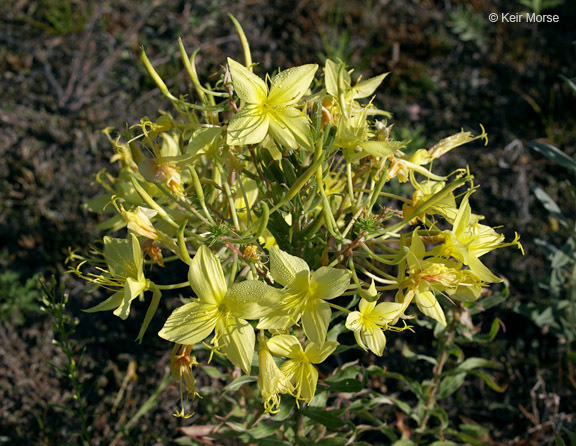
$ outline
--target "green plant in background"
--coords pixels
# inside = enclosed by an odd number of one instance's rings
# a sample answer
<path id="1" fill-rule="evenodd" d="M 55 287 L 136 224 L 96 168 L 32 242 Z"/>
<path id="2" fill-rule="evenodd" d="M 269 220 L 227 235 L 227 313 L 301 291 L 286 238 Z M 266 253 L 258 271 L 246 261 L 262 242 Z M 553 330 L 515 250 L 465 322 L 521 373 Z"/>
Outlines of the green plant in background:
<path id="1" fill-rule="evenodd" d="M 61 0 L 40 0 L 37 5 L 38 8 L 36 14 L 32 17 L 26 17 L 25 20 L 36 27 L 44 30 L 56 36 L 67 36 L 81 31 L 86 23 L 90 14 L 89 6 L 79 1 Z"/>
<path id="2" fill-rule="evenodd" d="M 397 379 L 408 384 L 418 400 L 416 408 L 399 399 L 392 401 L 416 423 L 411 442 L 449 436 L 448 418 L 437 403 L 462 385 L 467 374 L 476 374 L 496 390 L 502 390 L 481 369 L 496 366 L 479 358 L 465 358 L 457 342 L 493 339 L 498 329 L 497 320 L 485 337 L 471 335 L 468 315 L 478 311 L 475 304 L 488 284 L 503 281 L 488 269 L 480 257 L 495 249 L 520 245 L 517 237 L 509 243 L 472 210 L 469 199 L 475 189 L 471 173 L 463 168 L 444 176 L 431 172 L 432 162 L 454 148 L 487 136 L 461 131 L 428 149 L 420 148 L 409 155 L 403 151 L 410 141 L 392 140 L 388 113 L 375 107 L 371 99 L 387 74 L 363 80 L 343 63 L 327 59 L 321 77 L 313 64 L 286 69 L 269 76 L 259 76 L 241 26 L 233 19 L 243 47 L 244 63 L 231 59 L 214 87 L 199 83 L 194 62 L 180 41 L 181 57 L 198 101 L 171 93 L 142 50 L 142 62 L 164 95 L 171 100 L 174 110 L 153 121 L 146 117 L 116 139 L 107 131 L 116 153 L 111 160 L 120 164 L 119 175 L 102 172 L 96 178 L 106 192 L 87 204 L 92 210 L 113 216 L 99 226 L 109 234 L 127 229 L 126 237 L 104 236 L 102 251 L 93 248 L 91 255 L 73 269 L 75 274 L 112 292 L 111 296 L 88 311 L 109 311 L 126 320 L 134 301 L 149 303 L 138 338 L 141 342 L 163 298 L 184 291 L 183 303 L 167 317 L 158 335 L 174 344 L 169 366 L 181 389 L 181 407 L 174 415 L 192 417 L 187 397 L 203 396 L 203 408 L 217 413 L 231 403 L 230 422 L 210 431 L 211 438 L 239 435 L 243 441 L 276 444 L 342 444 L 370 429 L 406 445 L 406 429 L 398 436 L 390 427 L 368 415 L 362 398 L 377 406 L 385 396 L 368 388 L 368 377 Z M 336 366 L 335 356 L 353 348 L 382 356 L 388 334 L 413 329 L 414 323 L 435 331 L 439 345 L 437 358 L 424 359 L 435 366 L 432 378 L 417 382 L 374 365 L 367 368 L 356 363 Z M 219 379 L 231 376 L 218 370 L 235 365 L 234 379 L 224 390 L 241 396 L 215 403 L 214 390 L 197 389 L 197 372 Z M 179 283 L 163 283 L 164 271 L 176 271 L 184 264 L 189 272 Z M 337 409 L 330 400 L 335 393 L 357 393 L 359 397 L 347 397 Z M 410 197 L 389 192 L 399 183 L 410 185 Z M 368 428 L 357 422 L 368 416 Z M 218 363 L 219 369 L 199 362 Z"/>
<path id="3" fill-rule="evenodd" d="M 563 4 L 565 0 L 519 0 L 518 3 L 528 8 L 537 15 L 548 9 L 554 8 Z"/>
<path id="4" fill-rule="evenodd" d="M 540 327 L 548 327 L 553 334 L 559 337 L 566 346 L 569 374 L 569 379 L 575 388 L 576 382 L 574 375 L 574 363 L 576 363 L 576 352 L 572 349 L 576 338 L 576 222 L 564 215 L 560 206 L 540 187 L 535 186 L 531 188 L 535 195 L 549 213 L 551 219 L 568 231 L 568 237 L 560 247 L 547 240 L 541 239 L 536 240 L 537 245 L 541 248 L 549 262 L 551 271 L 548 282 L 542 285 L 548 296 L 549 301 L 544 305 L 530 303 L 519 306 L 517 310 L 526 315 Z M 534 141 L 527 144 L 533 149 L 569 171 L 576 177 L 576 161 L 557 148 L 547 143 Z M 566 184 L 572 199 L 576 203 L 576 189 L 573 184 Z"/>
<path id="5" fill-rule="evenodd" d="M 352 54 L 352 48 L 350 44 L 350 33 L 343 24 L 346 22 L 342 19 L 344 15 L 342 2 L 336 2 L 330 7 L 326 26 L 319 27 L 319 34 L 324 48 L 324 52 L 318 54 L 319 59 L 324 62 L 327 59 L 349 61 Z"/>
<path id="6" fill-rule="evenodd" d="M 567 436 L 568 437 L 570 446 L 576 446 L 576 435 L 574 432 L 567 429 L 563 427 L 562 429 L 563 431 Z M 555 436 L 555 440 L 556 446 L 566 446 L 567 444 L 562 437 L 558 434 L 554 434 Z"/>
<path id="7" fill-rule="evenodd" d="M 79 372 L 79 365 L 82 361 L 84 352 L 77 341 L 72 339 L 79 321 L 70 315 L 66 307 L 68 303 L 69 295 L 63 292 L 63 287 L 58 285 L 53 277 L 50 281 L 40 278 L 41 292 L 37 299 L 41 305 L 40 310 L 50 316 L 53 330 L 53 342 L 65 356 L 65 363 L 61 366 L 51 363 L 50 364 L 58 373 L 72 384 L 72 393 L 70 397 L 74 402 L 74 407 L 60 406 L 59 407 L 77 416 L 79 429 L 77 433 L 78 442 L 70 442 L 65 444 L 75 444 L 90 445 L 92 436 L 90 426 L 88 422 L 88 413 L 89 409 L 85 397 L 85 389 L 86 383 Z M 43 431 L 42 420 L 37 418 Z"/>
<path id="8" fill-rule="evenodd" d="M 38 277 L 34 276 L 22 284 L 20 281 L 20 276 L 16 271 L 8 270 L 0 275 L 0 320 L 6 320 L 14 317 L 16 322 L 23 323 L 27 313 L 37 312 L 39 308 L 36 297 L 38 289 L 37 283 Z"/>
<path id="9" fill-rule="evenodd" d="M 463 6 L 459 5 L 456 9 L 449 14 L 450 20 L 449 25 L 451 29 L 458 37 L 463 42 L 473 42 L 480 46 L 486 41 L 486 22 L 485 17 L 481 14 L 475 13 Z"/>

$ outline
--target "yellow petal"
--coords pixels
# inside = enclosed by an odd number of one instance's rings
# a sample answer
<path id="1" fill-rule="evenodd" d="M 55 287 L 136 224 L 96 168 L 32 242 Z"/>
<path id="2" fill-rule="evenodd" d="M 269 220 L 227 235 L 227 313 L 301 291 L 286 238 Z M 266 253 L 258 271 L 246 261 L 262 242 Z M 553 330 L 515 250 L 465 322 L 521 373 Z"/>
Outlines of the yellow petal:
<path id="1" fill-rule="evenodd" d="M 228 57 L 228 64 L 232 78 L 234 89 L 239 98 L 248 103 L 257 104 L 263 103 L 266 99 L 268 91 L 267 87 L 264 81 L 245 67 L 239 63 Z"/>
<path id="2" fill-rule="evenodd" d="M 300 258 L 289 254 L 275 247 L 270 247 L 270 272 L 275 281 L 281 285 L 286 286 L 293 282 L 299 272 L 304 271 L 309 271 L 309 268 L 306 262 Z"/>
<path id="3" fill-rule="evenodd" d="M 227 292 L 227 286 L 222 268 L 219 261 L 209 248 L 202 244 L 190 264 L 188 276 L 191 287 L 194 291 L 202 303 L 215 304 L 221 303 Z"/>
<path id="4" fill-rule="evenodd" d="M 415 293 L 414 300 L 422 313 L 436 320 L 442 324 L 446 326 L 446 321 L 444 313 L 433 292 L 429 291 L 425 291 L 420 293 Z"/>
<path id="5" fill-rule="evenodd" d="M 193 302 L 184 305 L 176 309 L 168 318 L 164 326 L 159 332 L 159 336 L 164 339 L 177 343 L 187 345 L 192 345 L 202 341 L 211 334 L 216 325 L 218 318 L 218 310 L 216 306 L 203 304 L 198 302 Z"/>
<path id="6" fill-rule="evenodd" d="M 267 344 L 268 348 L 274 355 L 282 357 L 295 358 L 300 357 L 303 353 L 300 343 L 296 337 L 291 335 L 277 335 L 268 340 Z"/>
<path id="7" fill-rule="evenodd" d="M 255 280 L 248 280 L 243 282 L 233 285 L 228 292 L 225 299 L 225 304 L 235 316 L 245 319 L 260 319 L 269 313 L 277 306 L 283 295 L 281 291 L 268 285 L 261 281 Z"/>
<path id="8" fill-rule="evenodd" d="M 255 336 L 253 327 L 246 321 L 239 318 L 229 317 L 227 318 L 220 318 L 216 327 L 216 336 L 218 344 L 221 350 L 232 363 L 242 369 L 245 373 L 249 375 L 255 346 Z"/>
<path id="9" fill-rule="evenodd" d="M 102 302 L 91 308 L 82 311 L 89 313 L 101 311 L 107 311 L 115 309 L 120 305 L 123 299 L 124 295 L 124 290 L 115 293 L 111 296 Z"/>
<path id="10" fill-rule="evenodd" d="M 350 270 L 339 269 L 328 267 L 322 267 L 312 273 L 310 283 L 311 296 L 312 295 L 317 298 L 328 300 L 341 296 L 346 290 L 350 284 L 351 274 Z"/>
<path id="11" fill-rule="evenodd" d="M 268 132 L 270 120 L 267 114 L 261 112 L 258 106 L 252 105 L 247 105 L 234 116 L 230 122 L 227 129 L 227 145 L 237 145 L 256 144 L 262 142 L 266 136 Z"/>
<path id="12" fill-rule="evenodd" d="M 291 68 L 280 72 L 272 77 L 270 91 L 268 95 L 268 103 L 275 105 L 286 105 L 296 103 L 306 92 L 309 88 L 314 78 L 315 73 L 319 66 L 315 64 L 308 64 L 302 66 Z"/>
<path id="13" fill-rule="evenodd" d="M 359 333 L 364 343 L 368 349 L 378 356 L 382 356 L 384 350 L 386 345 L 386 338 L 384 334 L 383 330 L 377 328 L 372 330 L 364 330 Z"/>
<path id="14" fill-rule="evenodd" d="M 338 342 L 332 341 L 327 341 L 322 344 L 318 344 L 313 342 L 308 343 L 305 350 L 305 355 L 311 363 L 318 364 L 326 360 L 329 355 L 332 354 L 339 344 Z"/>
<path id="15" fill-rule="evenodd" d="M 132 301 L 143 293 L 146 287 L 146 282 L 139 281 L 128 278 L 125 284 L 124 293 L 121 305 L 114 311 L 114 314 L 124 320 L 128 317 L 130 310 L 130 306 Z"/>
<path id="16" fill-rule="evenodd" d="M 131 233 L 127 239 L 120 239 L 107 236 L 104 237 L 104 256 L 111 274 L 118 277 L 126 278 L 130 277 L 137 278 L 141 275 L 142 269 L 142 256 L 140 246 L 137 238 Z"/>
<path id="17" fill-rule="evenodd" d="M 389 73 L 385 73 L 375 77 L 367 79 L 357 83 L 351 90 L 353 99 L 357 99 L 364 98 L 371 96 Z"/>
<path id="18" fill-rule="evenodd" d="M 306 335 L 310 340 L 320 345 L 321 345 L 325 342 L 328 328 L 331 318 L 331 310 L 329 305 L 321 299 L 313 299 L 307 303 L 301 316 L 303 328 Z"/>

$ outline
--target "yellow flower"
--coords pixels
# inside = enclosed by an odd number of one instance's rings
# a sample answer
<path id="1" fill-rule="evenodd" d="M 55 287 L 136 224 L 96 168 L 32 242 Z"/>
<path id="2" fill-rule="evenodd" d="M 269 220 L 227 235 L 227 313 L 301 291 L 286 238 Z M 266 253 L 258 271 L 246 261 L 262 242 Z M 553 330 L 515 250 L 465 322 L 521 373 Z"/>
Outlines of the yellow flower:
<path id="1" fill-rule="evenodd" d="M 371 351 L 381 357 L 386 345 L 386 339 L 384 332 L 393 321 L 397 319 L 403 306 L 401 303 L 389 302 L 384 302 L 377 304 L 377 301 L 370 302 L 365 299 L 361 299 L 359 305 L 359 311 L 351 312 L 348 316 L 346 322 L 346 327 L 350 330 L 354 332 L 355 338 L 358 344 L 362 349 Z"/>
<path id="2" fill-rule="evenodd" d="M 517 233 L 513 242 L 504 242 L 504 234 L 498 234 L 492 227 L 478 223 L 482 216 L 472 214 L 469 202 L 469 197 L 472 192 L 468 192 L 462 200 L 451 231 L 442 231 L 445 238 L 444 243 L 435 249 L 434 254 L 447 258 L 453 257 L 469 267 L 472 272 L 484 282 L 502 282 L 500 278 L 496 276 L 481 262 L 479 258 L 490 251 L 503 247 L 516 245 L 522 250 Z"/>
<path id="3" fill-rule="evenodd" d="M 320 346 L 324 343 L 331 318 L 331 309 L 326 300 L 331 300 L 343 294 L 350 284 L 351 273 L 347 270 L 326 267 L 322 267 L 311 273 L 308 264 L 302 259 L 291 255 L 277 248 L 270 247 L 270 273 L 276 282 L 284 286 L 284 298 L 273 312 L 268 316 L 260 320 L 258 329 L 284 329 L 298 322 L 301 318 L 304 331 L 307 337 Z"/>
<path id="4" fill-rule="evenodd" d="M 89 281 L 105 288 L 116 290 L 113 295 L 99 304 L 84 311 L 89 312 L 105 311 L 114 309 L 114 314 L 125 320 L 129 316 L 131 302 L 151 286 L 143 272 L 143 264 L 142 251 L 137 237 L 131 233 L 127 240 L 104 236 L 104 256 L 109 270 L 104 270 L 104 275 L 91 275 Z"/>
<path id="5" fill-rule="evenodd" d="M 295 336 L 289 335 L 279 335 L 271 338 L 267 343 L 268 348 L 275 356 L 290 358 L 280 366 L 280 370 L 290 381 L 295 389 L 294 395 L 298 404 L 300 400 L 310 403 L 315 394 L 318 378 L 318 370 L 312 365 L 322 363 L 336 348 L 339 342 L 324 342 L 322 346 L 310 341 L 304 350 Z"/>
<path id="6" fill-rule="evenodd" d="M 215 335 L 212 341 L 215 349 L 221 350 L 231 362 L 249 374 L 254 351 L 255 339 L 254 329 L 246 319 L 258 319 L 267 314 L 280 298 L 280 294 L 276 289 L 256 280 L 247 280 L 228 288 L 220 262 L 208 247 L 202 245 L 191 262 L 188 275 L 190 285 L 199 298 L 174 310 L 159 333 L 159 337 L 181 344 L 192 345 L 202 341 L 215 331 Z"/>
<path id="7" fill-rule="evenodd" d="M 184 408 L 184 403 L 183 390 L 185 387 L 187 395 L 191 397 L 192 399 L 199 395 L 196 388 L 196 381 L 192 373 L 192 368 L 199 365 L 195 357 L 190 356 L 192 349 L 192 345 L 182 345 L 176 355 L 176 350 L 175 348 L 170 358 L 170 368 L 173 378 L 179 382 L 180 392 L 181 411 L 174 414 L 176 416 L 184 418 L 189 418 L 193 414 L 186 414 Z"/>
<path id="8" fill-rule="evenodd" d="M 158 240 L 161 235 L 159 231 L 155 229 L 151 221 L 158 211 L 138 206 L 135 211 L 126 211 L 121 204 L 118 209 L 121 215 L 126 222 L 128 230 L 129 230 L 138 235 L 154 240 Z"/>
<path id="9" fill-rule="evenodd" d="M 235 91 L 238 96 L 245 104 L 229 123 L 227 131 L 227 144 L 232 145 L 239 145 L 256 144 L 262 142 L 268 133 L 280 144 L 289 148 L 296 148 L 299 144 L 308 148 L 312 147 L 310 127 L 308 119 L 296 106 L 311 84 L 318 66 L 311 64 L 300 66 L 282 71 L 272 77 L 269 89 L 264 81 L 238 62 L 228 58 L 228 63 Z"/>
<path id="10" fill-rule="evenodd" d="M 294 394 L 294 388 L 287 377 L 281 371 L 277 365 L 267 345 L 268 340 L 265 336 L 261 336 L 258 350 L 259 358 L 259 365 L 258 386 L 262 395 L 262 399 L 266 413 L 275 413 L 279 412 L 280 394 Z"/>

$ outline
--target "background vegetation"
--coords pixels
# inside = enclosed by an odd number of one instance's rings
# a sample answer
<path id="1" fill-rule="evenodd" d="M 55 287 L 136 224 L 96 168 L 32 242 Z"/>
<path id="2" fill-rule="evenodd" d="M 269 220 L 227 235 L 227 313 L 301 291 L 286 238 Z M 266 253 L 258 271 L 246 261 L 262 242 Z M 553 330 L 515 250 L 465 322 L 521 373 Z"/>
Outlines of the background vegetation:
<path id="1" fill-rule="evenodd" d="M 484 444 L 554 444 L 554 432 L 567 437 L 561 426 L 575 431 L 574 310 L 576 295 L 574 260 L 575 173 L 529 147 L 531 140 L 555 145 L 572 158 L 576 157 L 576 92 L 568 80 L 576 77 L 576 5 L 573 1 L 515 2 L 501 0 L 321 1 L 225 1 L 15 0 L 0 2 L 0 348 L 0 443 L 52 445 L 90 440 L 94 444 L 167 444 L 180 438 L 180 444 L 196 444 L 208 431 L 196 421 L 172 418 L 179 389 L 166 380 L 169 347 L 151 335 L 142 346 L 134 342 L 140 321 L 132 318 L 123 324 L 111 314 L 86 315 L 80 312 L 100 299 L 65 273 L 68 248 L 86 246 L 96 235 L 98 221 L 81 206 L 98 191 L 91 178 L 107 165 L 112 151 L 101 129 L 110 126 L 120 130 L 145 115 L 154 118 L 167 103 L 137 60 L 141 44 L 173 91 L 189 91 L 178 56 L 177 38 L 181 36 L 187 48 L 201 48 L 197 60 L 200 76 L 217 71 L 228 55 L 240 54 L 240 44 L 225 13 L 232 12 L 243 25 L 255 58 L 266 71 L 339 57 L 367 76 L 391 71 L 376 99 L 380 107 L 393 112 L 398 138 L 412 138 L 414 148 L 426 147 L 461 128 L 477 131 L 481 122 L 490 134 L 490 145 L 455 150 L 443 163 L 446 171 L 469 164 L 481 187 L 472 204 L 495 226 L 504 224 L 509 237 L 519 231 L 527 255 L 509 249 L 492 255 L 490 267 L 504 276 L 510 289 L 492 288 L 494 296 L 509 293 L 499 306 L 487 310 L 472 329 L 487 331 L 496 316 L 504 327 L 491 344 L 466 346 L 466 354 L 483 356 L 503 365 L 492 377 L 507 390 L 498 394 L 472 377 L 442 405 L 455 423 L 485 427 Z M 390 336 L 387 352 L 381 360 L 393 371 L 419 379 L 430 370 L 425 361 L 411 361 L 411 355 L 434 354 L 437 342 L 418 330 Z M 235 419 L 234 409 L 245 390 L 222 392 L 215 367 L 209 377 L 200 378 L 202 424 L 223 424 Z M 559 24 L 489 23 L 487 13 L 532 11 L 541 8 L 560 17 Z M 400 431 L 410 428 L 410 421 L 390 405 L 381 412 L 382 421 Z M 410 399 L 400 382 L 382 380 L 372 383 L 388 395 Z M 57 284 L 43 283 L 53 300 L 38 301 L 37 275 L 55 276 Z M 386 437 L 373 436 L 362 439 L 385 445 Z M 61 345 L 51 342 L 56 333 Z M 417 351 L 406 352 L 405 343 Z"/>

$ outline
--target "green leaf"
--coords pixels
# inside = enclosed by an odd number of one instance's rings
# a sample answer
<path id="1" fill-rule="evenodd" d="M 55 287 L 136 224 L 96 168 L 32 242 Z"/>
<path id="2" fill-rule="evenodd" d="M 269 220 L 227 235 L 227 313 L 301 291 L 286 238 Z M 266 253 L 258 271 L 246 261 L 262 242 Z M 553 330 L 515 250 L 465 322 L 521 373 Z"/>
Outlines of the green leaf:
<path id="1" fill-rule="evenodd" d="M 106 208 L 110 203 L 111 197 L 109 193 L 104 193 L 92 199 L 85 203 L 84 203 L 83 207 L 87 209 L 92 212 L 101 214 L 106 212 Z"/>
<path id="2" fill-rule="evenodd" d="M 330 383 L 339 381 L 347 379 L 353 379 L 357 378 L 357 376 L 363 372 L 363 368 L 357 365 L 352 365 L 348 364 L 344 364 L 342 367 L 335 371 L 333 375 L 323 381 L 326 383 Z"/>
<path id="3" fill-rule="evenodd" d="M 441 399 L 445 398 L 453 393 L 463 385 L 466 375 L 465 371 L 458 374 L 445 377 L 440 383 L 436 395 L 436 399 Z"/>
<path id="4" fill-rule="evenodd" d="M 437 360 L 434 358 L 426 355 L 418 354 L 409 348 L 408 345 L 404 345 L 404 346 L 402 350 L 402 354 L 405 358 L 415 360 L 423 360 L 433 365 L 437 365 Z"/>
<path id="5" fill-rule="evenodd" d="M 573 80 L 566 77 L 562 75 L 560 75 L 561 78 L 567 82 L 567 83 L 574 92 L 576 92 L 576 84 Z"/>
<path id="6" fill-rule="evenodd" d="M 570 443 L 571 446 L 576 446 L 576 434 L 572 431 L 571 431 L 566 428 L 562 426 L 562 429 L 568 436 Z"/>
<path id="7" fill-rule="evenodd" d="M 263 439 L 270 436 L 275 435 L 284 424 L 279 421 L 274 421 L 268 420 L 264 423 L 259 423 L 257 427 L 248 431 L 250 436 L 255 439 Z"/>
<path id="8" fill-rule="evenodd" d="M 295 405 L 295 400 L 291 398 L 282 398 L 280 404 L 280 408 L 279 406 L 280 411 L 271 418 L 272 420 L 279 421 L 284 421 L 288 419 L 288 418 L 292 416 L 292 410 Z"/>
<path id="9" fill-rule="evenodd" d="M 237 378 L 229 384 L 222 390 L 227 391 L 235 391 L 239 389 L 244 385 L 247 384 L 251 384 L 257 382 L 257 377 L 251 376 L 242 376 L 238 378 Z"/>
<path id="10" fill-rule="evenodd" d="M 418 399 L 424 399 L 425 397 L 420 383 L 412 379 L 408 378 L 403 375 L 399 373 L 391 373 L 377 366 L 369 366 L 365 371 L 370 375 L 382 376 L 386 378 L 396 379 L 403 382 L 407 384 L 410 389 Z"/>
<path id="11" fill-rule="evenodd" d="M 537 199 L 541 202 L 545 209 L 549 212 L 551 216 L 557 219 L 563 226 L 567 227 L 568 223 L 562 212 L 560 208 L 556 203 L 544 190 L 539 187 L 535 186 L 530 186 Z"/>
<path id="12" fill-rule="evenodd" d="M 557 250 L 553 257 L 552 256 L 551 267 L 554 269 L 559 269 L 571 263 L 575 263 L 576 259 L 574 254 L 575 252 L 576 238 L 571 237 L 567 241 L 562 247 L 561 249 Z"/>
<path id="13" fill-rule="evenodd" d="M 473 357 L 467 359 L 460 364 L 459 364 L 457 368 L 450 372 L 464 370 L 470 370 L 478 368 L 498 368 L 502 367 L 498 363 L 484 359 L 484 358 Z"/>
<path id="14" fill-rule="evenodd" d="M 104 231 L 115 232 L 121 229 L 126 226 L 126 222 L 120 214 L 117 214 L 101 222 L 96 225 L 96 229 L 99 231 Z"/>
<path id="15" fill-rule="evenodd" d="M 347 378 L 349 379 L 345 379 L 337 381 L 331 381 L 330 383 L 324 382 L 328 384 L 329 390 L 332 392 L 357 392 L 361 391 L 364 387 L 363 383 L 356 379 Z"/>
<path id="16" fill-rule="evenodd" d="M 481 371 L 477 370 L 471 370 L 469 373 L 477 376 L 483 379 L 484 381 L 491 389 L 501 393 L 505 391 L 507 387 L 507 385 L 503 386 L 499 386 L 489 375 Z"/>
<path id="17" fill-rule="evenodd" d="M 248 431 L 248 430 L 243 424 L 236 422 L 230 421 L 225 424 L 229 427 L 234 431 L 243 433 Z"/>
<path id="18" fill-rule="evenodd" d="M 330 429 L 337 429 L 345 425 L 345 422 L 342 421 L 340 417 L 344 413 L 345 409 L 341 409 L 329 411 L 325 409 L 314 408 L 308 407 L 302 411 L 303 415 L 304 415 L 312 420 L 329 428 Z"/>
<path id="19" fill-rule="evenodd" d="M 475 334 L 471 336 L 468 340 L 471 342 L 483 343 L 487 343 L 492 342 L 495 338 L 499 331 L 501 326 L 503 326 L 502 322 L 499 318 L 495 318 L 492 323 L 489 332 L 484 334 Z"/>
<path id="20" fill-rule="evenodd" d="M 215 367 L 206 365 L 202 365 L 202 372 L 209 376 L 211 378 L 218 379 L 222 378 L 226 375 L 223 373 Z"/>
<path id="21" fill-rule="evenodd" d="M 561 166 L 576 172 L 576 161 L 557 148 L 549 144 L 535 141 L 533 141 L 528 143 L 528 146 L 540 153 Z"/>
<path id="22" fill-rule="evenodd" d="M 446 429 L 447 428 L 449 424 L 449 420 L 448 415 L 445 410 L 439 407 L 436 408 L 431 410 L 428 413 L 438 419 L 441 423 L 442 429 Z"/>
<path id="23" fill-rule="evenodd" d="M 566 444 L 564 440 L 557 434 L 556 433 L 554 434 L 556 445 L 557 446 L 566 446 Z"/>
<path id="24" fill-rule="evenodd" d="M 390 396 L 390 401 L 399 409 L 414 420 L 419 421 L 419 415 L 416 414 L 412 406 L 411 406 L 407 403 L 397 398 L 391 397 Z"/>
<path id="25" fill-rule="evenodd" d="M 415 446 L 418 444 L 413 441 L 409 439 L 402 439 L 398 441 L 397 441 L 392 444 L 392 446 Z"/>
<path id="26" fill-rule="evenodd" d="M 275 438 L 268 438 L 264 439 L 259 439 L 258 444 L 260 446 L 290 446 L 294 443 L 288 441 Z"/>

